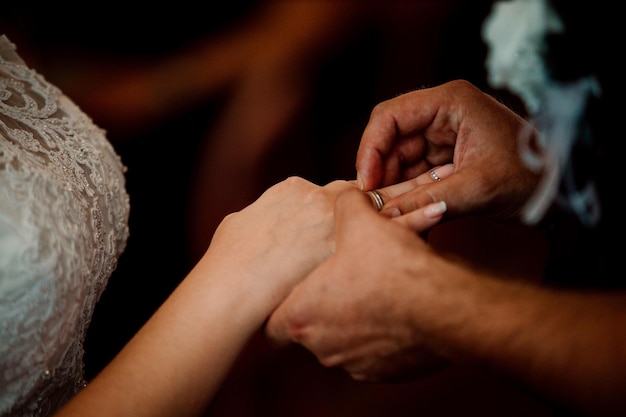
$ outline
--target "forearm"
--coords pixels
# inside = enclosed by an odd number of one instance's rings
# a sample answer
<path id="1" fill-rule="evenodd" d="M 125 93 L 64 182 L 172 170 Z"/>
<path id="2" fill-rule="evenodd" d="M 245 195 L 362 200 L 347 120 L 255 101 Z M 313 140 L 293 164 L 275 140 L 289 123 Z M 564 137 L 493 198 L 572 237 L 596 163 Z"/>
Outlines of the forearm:
<path id="1" fill-rule="evenodd" d="M 214 271 L 200 264 L 189 275 L 155 314 L 111 363 L 81 392 L 60 412 L 57 416 L 174 416 L 178 417 L 200 415 L 206 407 L 249 337 L 265 318 L 262 313 L 265 304 L 249 298 L 242 304 L 243 289 L 230 287 L 223 276 L 215 276 Z"/>
<path id="2" fill-rule="evenodd" d="M 453 359 L 468 360 L 513 377 L 526 383 L 534 390 L 551 399 L 595 415 L 617 408 L 625 409 L 626 385 L 626 323 L 626 296 L 602 294 L 593 295 L 562 292 L 468 274 L 451 280 L 450 286 L 441 293 L 445 300 L 438 304 L 443 310 L 430 312 L 431 317 L 441 317 L 432 321 L 432 337 L 438 345 L 438 349 Z"/>

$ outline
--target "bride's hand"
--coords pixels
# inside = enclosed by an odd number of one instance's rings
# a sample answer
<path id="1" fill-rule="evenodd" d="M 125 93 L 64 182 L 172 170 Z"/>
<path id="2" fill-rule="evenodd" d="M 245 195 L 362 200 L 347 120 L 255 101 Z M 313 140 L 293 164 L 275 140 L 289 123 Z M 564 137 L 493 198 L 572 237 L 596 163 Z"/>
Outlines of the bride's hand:
<path id="1" fill-rule="evenodd" d="M 235 276 L 237 281 L 228 284 L 241 288 L 242 293 L 253 295 L 269 295 L 268 299 L 274 308 L 299 281 L 334 252 L 334 203 L 338 195 L 348 189 L 355 189 L 355 183 L 346 181 L 334 181 L 322 187 L 298 177 L 291 177 L 268 189 L 253 203 L 242 210 L 228 215 L 218 227 L 203 261 L 208 261 L 224 273 L 218 275 L 228 280 Z M 236 274 L 230 273 L 234 267 L 241 273 Z"/>

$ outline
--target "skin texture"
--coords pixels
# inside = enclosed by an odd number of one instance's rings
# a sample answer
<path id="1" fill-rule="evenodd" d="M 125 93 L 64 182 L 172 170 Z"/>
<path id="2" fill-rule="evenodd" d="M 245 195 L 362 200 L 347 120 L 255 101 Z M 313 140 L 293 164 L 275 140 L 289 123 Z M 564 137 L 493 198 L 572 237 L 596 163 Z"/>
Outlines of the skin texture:
<path id="1" fill-rule="evenodd" d="M 227 216 L 218 228 L 207 252 L 162 306 L 110 364 L 55 416 L 187 416 L 200 415 L 209 403 L 238 354 L 254 331 L 259 329 L 268 315 L 301 279 L 334 251 L 333 203 L 339 193 L 356 188 L 352 182 L 336 181 L 322 188 L 300 178 L 292 177 L 270 188 L 257 201 L 241 211 Z"/>
<path id="2" fill-rule="evenodd" d="M 435 87 L 411 92 L 381 103 L 374 108 L 358 149 L 356 162 L 358 184 L 364 191 L 404 182 L 383 192 L 386 204 L 382 211 L 390 215 L 407 214 L 424 205 L 438 201 L 446 201 L 448 208 L 446 218 L 453 218 L 461 215 L 484 214 L 501 217 L 519 218 L 522 206 L 535 189 L 540 177 L 526 166 L 520 158 L 518 136 L 528 128 L 524 120 L 493 98 L 462 79 Z M 453 162 L 453 174 L 446 172 L 447 180 L 436 182 L 419 176 L 435 167 Z M 535 132 L 528 129 L 528 142 L 535 141 Z"/>
<path id="3" fill-rule="evenodd" d="M 357 190 L 354 182 L 335 180 L 322 188 L 298 177 L 291 177 L 270 188 L 255 202 L 239 212 L 227 216 L 219 226 L 206 253 L 166 301 L 107 367 L 63 408 L 54 416 L 174 416 L 178 417 L 199 415 L 206 409 L 240 352 L 253 334 L 261 328 L 269 315 L 300 281 L 333 253 L 335 247 L 334 204 L 339 195 L 351 190 L 375 217 L 376 211 L 365 194 Z M 431 226 L 441 220 L 441 210 L 435 210 L 435 214 L 424 214 L 424 224 Z"/>
<path id="4" fill-rule="evenodd" d="M 390 381 L 420 376 L 447 362 L 469 364 L 510 377 L 550 401 L 591 415 L 622 415 L 626 409 L 626 327 L 626 293 L 620 292 L 557 290 L 504 273 L 488 273 L 437 252 L 434 247 L 420 237 L 423 211 L 411 211 L 416 207 L 445 199 L 449 209 L 445 216 L 485 212 L 506 217 L 518 212 L 536 182 L 536 175 L 526 169 L 514 155 L 515 139 L 525 123 L 509 110 L 464 81 L 458 81 L 430 89 L 413 92 L 382 104 L 373 113 L 358 154 L 359 184 L 367 190 L 417 175 L 414 180 L 378 189 L 386 203 L 382 210 L 391 216 L 377 216 L 355 191 L 343 194 L 335 204 L 336 252 L 296 287 L 270 318 L 265 329 L 267 337 L 279 346 L 297 343 L 311 351 L 324 366 L 344 368 L 354 379 L 366 381 Z M 434 181 L 428 172 L 434 165 L 442 180 Z M 454 168 L 440 165 L 454 160 Z"/>
<path id="5" fill-rule="evenodd" d="M 597 415 L 611 415 L 626 410 L 624 401 L 626 376 L 626 332 L 622 324 L 626 317 L 626 295 L 622 293 L 597 293 L 589 294 L 546 289 L 513 278 L 490 276 L 439 255 L 424 241 L 398 222 L 373 213 L 356 192 L 341 196 L 336 208 L 337 242 L 336 253 L 299 285 L 272 315 L 266 327 L 266 335 L 278 345 L 298 343 L 311 351 L 324 366 L 344 368 L 354 379 L 366 381 L 396 381 L 419 376 L 432 371 L 446 361 L 473 364 L 512 377 L 553 401 Z"/>

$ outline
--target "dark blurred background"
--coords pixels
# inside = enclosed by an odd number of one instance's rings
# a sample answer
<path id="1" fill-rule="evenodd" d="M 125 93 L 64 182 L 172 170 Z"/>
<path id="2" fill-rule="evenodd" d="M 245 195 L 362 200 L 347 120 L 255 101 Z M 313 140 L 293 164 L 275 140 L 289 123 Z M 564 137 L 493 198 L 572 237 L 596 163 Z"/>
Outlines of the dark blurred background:
<path id="1" fill-rule="evenodd" d="M 236 1 L 202 4 L 185 0 L 162 6 L 131 6 L 126 2 L 115 0 L 79 8 L 63 4 L 12 2 L 3 7 L 0 30 L 13 41 L 26 62 L 62 89 L 104 129 L 128 169 L 126 179 L 131 202 L 130 235 L 127 248 L 98 305 L 87 337 L 85 359 L 87 378 L 91 378 L 107 363 L 174 289 L 203 251 L 221 217 L 250 203 L 266 188 L 290 175 L 300 175 L 320 185 L 337 178 L 354 179 L 354 155 L 373 105 L 407 91 L 462 77 L 487 90 L 483 66 L 485 50 L 480 38 L 481 22 L 490 9 L 490 1 L 433 0 L 345 1 L 320 0 Z M 455 415 L 462 412 L 496 416 L 550 415 L 548 408 L 538 399 L 509 382 L 458 365 L 413 383 L 390 385 L 355 383 L 342 370 L 324 368 L 307 352 L 297 348 L 275 351 L 257 334 L 241 357 L 206 416 L 364 416 Z M 545 250 L 543 237 L 523 228 L 470 219 L 441 225 L 430 235 L 440 250 L 452 252 L 485 268 L 512 269 L 522 278 L 535 276 L 542 268 Z M 520 250 L 531 242 L 537 251 Z"/>

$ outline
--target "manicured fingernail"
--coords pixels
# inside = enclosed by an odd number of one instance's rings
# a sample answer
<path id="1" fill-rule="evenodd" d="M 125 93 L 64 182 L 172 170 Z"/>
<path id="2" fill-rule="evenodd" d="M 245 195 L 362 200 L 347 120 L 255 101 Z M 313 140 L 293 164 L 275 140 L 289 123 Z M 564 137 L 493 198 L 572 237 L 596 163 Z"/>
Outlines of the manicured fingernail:
<path id="1" fill-rule="evenodd" d="M 429 205 L 424 208 L 424 215 L 431 218 L 437 217 L 446 212 L 447 208 L 445 201 L 441 201 L 439 202 L 433 203 Z"/>

